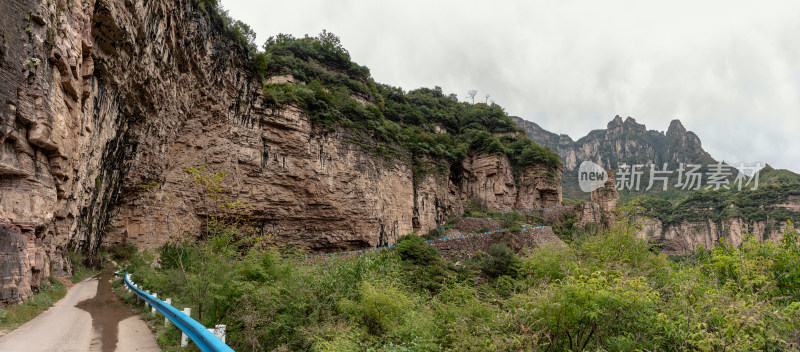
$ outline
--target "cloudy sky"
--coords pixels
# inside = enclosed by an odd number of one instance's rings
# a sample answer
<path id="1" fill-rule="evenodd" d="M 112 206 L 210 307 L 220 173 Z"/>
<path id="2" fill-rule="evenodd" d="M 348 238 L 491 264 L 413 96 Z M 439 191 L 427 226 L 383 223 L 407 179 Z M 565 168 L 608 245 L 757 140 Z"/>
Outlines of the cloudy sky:
<path id="1" fill-rule="evenodd" d="M 487 94 L 510 113 L 535 122 L 554 133 L 565 133 L 577 140 L 593 129 L 603 128 L 616 115 L 633 117 L 649 129 L 666 130 L 671 119 L 680 119 L 686 127 L 699 135 L 707 152 L 730 163 L 762 161 L 800 173 L 800 1 L 479 1 L 361 1 L 298 0 L 274 2 L 255 0 L 221 0 L 232 16 L 251 25 L 257 33 L 259 45 L 274 34 L 317 35 L 323 28 L 338 35 L 356 62 L 369 67 L 375 80 L 408 89 L 437 86 L 464 99 L 468 90 L 476 88 L 481 99 Z"/>

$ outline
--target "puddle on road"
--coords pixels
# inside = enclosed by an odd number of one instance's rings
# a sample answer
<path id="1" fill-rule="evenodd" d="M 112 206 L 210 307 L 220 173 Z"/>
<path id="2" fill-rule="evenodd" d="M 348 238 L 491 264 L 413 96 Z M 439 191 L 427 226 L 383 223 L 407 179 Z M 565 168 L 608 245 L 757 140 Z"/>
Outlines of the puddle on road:
<path id="1" fill-rule="evenodd" d="M 79 302 L 74 306 L 91 314 L 93 328 L 95 332 L 91 345 L 93 350 L 106 351 L 115 351 L 118 342 L 119 330 L 119 323 L 123 320 L 128 318 L 134 315 L 126 304 L 125 304 L 113 293 L 110 281 L 113 277 L 113 273 L 109 272 L 104 272 L 93 277 L 98 279 L 98 283 L 96 295 L 92 298 Z"/>

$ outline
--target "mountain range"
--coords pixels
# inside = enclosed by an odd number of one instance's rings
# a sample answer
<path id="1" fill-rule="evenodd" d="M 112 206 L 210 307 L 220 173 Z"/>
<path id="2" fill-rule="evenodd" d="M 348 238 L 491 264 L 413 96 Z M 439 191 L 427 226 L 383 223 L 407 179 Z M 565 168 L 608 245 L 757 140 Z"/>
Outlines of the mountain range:
<path id="1" fill-rule="evenodd" d="M 640 191 L 628 190 L 621 190 L 620 195 L 623 200 L 629 200 L 641 194 L 672 200 L 684 200 L 690 191 L 674 187 L 678 180 L 676 170 L 681 163 L 703 165 L 701 171 L 705 174 L 709 172 L 708 166 L 719 162 L 703 149 L 701 140 L 694 132 L 687 130 L 679 120 L 672 120 L 666 132 L 648 129 L 631 117 L 623 118 L 617 115 L 608 123 L 605 129 L 597 129 L 576 140 L 565 134 L 557 134 L 546 130 L 534 122 L 512 115 L 512 120 L 520 127 L 524 129 L 530 139 L 558 153 L 563 165 L 563 193 L 565 198 L 584 200 L 589 200 L 589 194 L 580 190 L 578 183 L 578 168 L 583 161 L 592 161 L 607 169 L 617 170 L 621 164 L 640 164 L 644 165 Z M 760 171 L 759 178 L 761 184 L 800 182 L 800 175 L 787 170 L 776 170 L 768 165 Z M 660 170 L 665 162 L 673 172 L 666 192 L 656 186 L 648 192 L 643 189 L 648 185 L 650 164 L 655 164 L 656 170 Z M 731 181 L 736 175 L 736 169 L 731 169 Z"/>

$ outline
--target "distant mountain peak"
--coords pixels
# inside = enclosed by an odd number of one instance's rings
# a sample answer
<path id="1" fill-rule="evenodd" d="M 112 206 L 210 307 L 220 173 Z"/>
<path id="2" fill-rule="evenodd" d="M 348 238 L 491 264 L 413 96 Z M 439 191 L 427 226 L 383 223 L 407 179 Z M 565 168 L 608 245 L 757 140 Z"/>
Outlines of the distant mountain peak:
<path id="1" fill-rule="evenodd" d="M 629 116 L 625 118 L 617 115 L 607 124 L 606 130 L 595 130 L 575 141 L 567 135 L 561 135 L 545 130 L 535 123 L 513 116 L 514 121 L 527 132 L 529 138 L 558 152 L 564 164 L 565 171 L 574 171 L 582 161 L 593 161 L 607 168 L 614 168 L 620 163 L 662 163 L 715 162 L 708 153 L 703 150 L 700 139 L 693 133 L 687 130 L 678 119 L 671 121 L 667 133 L 647 129 L 645 125 L 637 122 L 635 118 Z"/>
<path id="2" fill-rule="evenodd" d="M 675 133 L 686 133 L 687 131 L 685 127 L 683 125 L 680 120 L 676 119 L 675 119 L 670 122 L 670 123 L 669 127 L 667 131 L 667 135 L 669 135 Z"/>

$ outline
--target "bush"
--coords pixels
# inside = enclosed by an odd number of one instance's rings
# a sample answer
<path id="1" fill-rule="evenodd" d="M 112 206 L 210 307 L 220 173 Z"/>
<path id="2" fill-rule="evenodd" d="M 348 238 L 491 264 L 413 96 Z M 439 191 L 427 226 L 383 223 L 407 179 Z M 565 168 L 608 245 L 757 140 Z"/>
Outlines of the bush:
<path id="1" fill-rule="evenodd" d="M 438 263 L 441 259 L 439 252 L 432 246 L 428 244 L 425 240 L 418 236 L 414 235 L 408 235 L 398 238 L 397 251 L 401 259 L 402 259 L 416 265 L 428 265 Z"/>
<path id="2" fill-rule="evenodd" d="M 29 321 L 52 306 L 57 301 L 66 295 L 67 289 L 60 281 L 51 276 L 48 281 L 43 282 L 37 293 L 30 299 L 18 305 L 14 306 L 5 307 L 5 309 L 0 309 L 0 326 L 3 330 L 10 331 L 20 326 Z"/>
<path id="3" fill-rule="evenodd" d="M 484 256 L 452 263 L 443 258 L 418 236 L 403 237 L 396 250 L 377 251 L 354 256 L 297 257 L 272 248 L 249 247 L 244 253 L 236 246 L 226 247 L 212 235 L 207 242 L 172 244 L 161 249 L 161 267 L 151 267 L 154 255 L 136 253 L 126 265 L 141 285 L 203 311 L 203 324 L 223 323 L 229 326 L 229 343 L 238 351 L 284 350 L 383 351 L 429 351 L 632 350 L 705 351 L 734 350 L 797 351 L 800 337 L 797 269 L 800 265 L 797 234 L 789 228 L 781 243 L 762 242 L 749 238 L 741 248 L 721 246 L 699 254 L 694 260 L 675 263 L 652 250 L 647 242 L 636 238 L 635 207 L 628 207 L 612 228 L 565 247 L 555 246 L 537 248 L 520 258 L 502 244 L 493 245 Z"/>
<path id="4" fill-rule="evenodd" d="M 520 277 L 524 279 L 528 285 L 535 286 L 541 283 L 549 283 L 557 281 L 578 273 L 578 264 L 576 261 L 575 254 L 570 248 L 557 245 L 551 245 L 534 249 L 529 255 L 524 256 L 521 260 L 519 273 Z"/>
<path id="5" fill-rule="evenodd" d="M 116 261 L 121 261 L 130 259 L 134 254 L 138 252 L 137 248 L 134 244 L 128 243 L 118 243 L 110 246 L 107 250 L 111 258 Z"/>
<path id="6" fill-rule="evenodd" d="M 482 256 L 480 268 L 488 277 L 495 278 L 504 275 L 508 275 L 512 276 L 516 274 L 519 267 L 519 259 L 513 251 L 505 243 L 496 243 L 491 245 L 486 255 Z"/>
<path id="7" fill-rule="evenodd" d="M 368 333 L 375 335 L 380 335 L 386 333 L 394 327 L 404 324 L 409 312 L 413 307 L 413 301 L 405 292 L 390 284 L 380 283 L 374 284 L 367 282 L 362 282 L 359 291 L 359 298 L 355 301 L 346 300 L 341 302 L 340 306 L 342 310 L 348 313 L 360 324 L 367 328 Z"/>
<path id="8" fill-rule="evenodd" d="M 655 350 L 659 345 L 658 321 L 661 317 L 657 312 L 659 294 L 647 285 L 645 278 L 629 278 L 599 271 L 587 276 L 570 277 L 546 290 L 544 294 L 534 297 L 518 295 L 515 301 L 521 314 L 520 318 L 540 331 L 547 332 L 546 339 L 540 338 L 538 342 L 542 348 L 567 351 L 596 350 L 600 349 L 616 351 Z"/>

